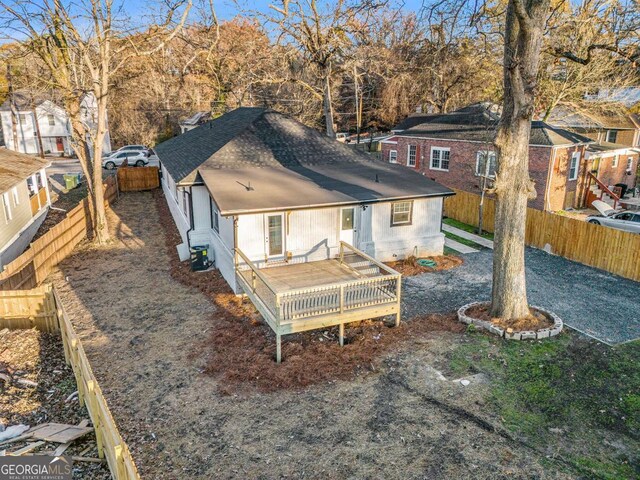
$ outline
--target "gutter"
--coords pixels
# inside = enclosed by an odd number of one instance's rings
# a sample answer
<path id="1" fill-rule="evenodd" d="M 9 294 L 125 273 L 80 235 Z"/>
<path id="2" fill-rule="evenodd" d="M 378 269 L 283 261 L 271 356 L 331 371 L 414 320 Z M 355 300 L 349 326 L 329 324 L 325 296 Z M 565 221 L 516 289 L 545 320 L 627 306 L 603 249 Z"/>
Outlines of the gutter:
<path id="1" fill-rule="evenodd" d="M 252 214 L 276 212 L 304 210 L 349 206 L 367 205 L 380 203 L 427 198 L 436 198 L 454 196 L 456 192 L 450 191 L 435 194 L 415 195 L 399 197 L 390 197 L 377 200 L 351 201 L 321 204 L 298 206 L 283 206 L 264 209 L 242 210 L 237 210 L 223 211 L 219 209 L 220 215 L 226 217 L 247 214 Z"/>

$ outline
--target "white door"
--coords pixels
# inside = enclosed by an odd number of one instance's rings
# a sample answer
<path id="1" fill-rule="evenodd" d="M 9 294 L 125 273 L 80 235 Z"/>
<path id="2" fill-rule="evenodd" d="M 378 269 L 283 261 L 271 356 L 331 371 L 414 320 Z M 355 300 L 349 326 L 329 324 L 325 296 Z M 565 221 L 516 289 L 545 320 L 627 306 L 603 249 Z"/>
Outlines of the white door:
<path id="1" fill-rule="evenodd" d="M 280 257 L 284 256 L 285 247 L 284 224 L 284 214 L 265 214 L 265 250 L 268 258 L 276 257 Z"/>
<path id="2" fill-rule="evenodd" d="M 356 219 L 355 217 L 356 211 L 355 207 L 341 208 L 340 223 L 340 240 L 345 242 L 357 248 L 356 244 Z"/>

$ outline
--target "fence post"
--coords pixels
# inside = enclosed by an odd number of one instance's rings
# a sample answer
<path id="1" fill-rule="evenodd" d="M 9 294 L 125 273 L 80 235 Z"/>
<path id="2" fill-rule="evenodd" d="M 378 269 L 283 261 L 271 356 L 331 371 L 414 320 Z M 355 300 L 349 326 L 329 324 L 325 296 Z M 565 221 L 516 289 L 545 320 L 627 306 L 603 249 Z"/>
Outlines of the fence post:
<path id="1" fill-rule="evenodd" d="M 115 474 L 116 480 L 122 480 L 127 478 L 125 469 L 124 465 L 123 448 L 122 444 L 114 445 L 115 468 Z"/>
<path id="2" fill-rule="evenodd" d="M 98 454 L 99 458 L 104 458 L 102 423 L 100 416 L 100 410 L 97 404 L 97 397 L 95 393 L 95 383 L 92 379 L 87 382 L 87 398 L 88 406 L 87 410 L 91 413 L 93 412 L 95 418 L 92 417 L 93 426 L 96 439 Z"/>
<path id="3" fill-rule="evenodd" d="M 399 326 L 400 322 L 401 312 L 401 285 L 402 277 L 403 276 L 399 275 L 396 278 L 396 282 L 397 310 L 395 322 L 395 327 Z"/>
<path id="4" fill-rule="evenodd" d="M 71 349 L 72 367 L 75 374 L 78 391 L 78 397 L 80 406 L 85 406 L 85 395 L 83 379 L 80 372 L 82 368 L 79 361 L 79 352 L 78 354 L 79 347 L 78 338 L 71 338 Z"/>

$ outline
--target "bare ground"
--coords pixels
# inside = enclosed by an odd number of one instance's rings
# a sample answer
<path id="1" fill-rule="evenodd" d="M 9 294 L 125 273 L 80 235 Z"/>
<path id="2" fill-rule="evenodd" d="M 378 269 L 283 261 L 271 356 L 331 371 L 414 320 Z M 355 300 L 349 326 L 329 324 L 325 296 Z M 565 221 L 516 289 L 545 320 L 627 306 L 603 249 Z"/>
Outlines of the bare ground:
<path id="1" fill-rule="evenodd" d="M 429 365 L 435 365 L 458 345 L 468 341 L 465 334 L 421 328 L 411 335 L 402 335 L 372 356 L 369 365 L 333 379 L 324 377 L 316 385 L 276 388 L 267 393 L 244 377 L 240 386 L 222 373 L 234 370 L 232 348 L 222 359 L 210 337 L 222 320 L 229 321 L 228 303 L 220 302 L 171 274 L 176 252 L 169 252 L 152 192 L 125 194 L 109 215 L 115 242 L 103 249 L 84 244 L 51 275 L 80 336 L 114 415 L 144 478 L 155 479 L 196 478 L 535 478 L 576 478 L 575 472 L 552 452 L 541 452 L 502 428 L 500 420 L 485 412 L 486 384 L 474 381 L 468 387 L 441 379 Z M 237 358 L 246 363 L 248 345 L 238 344 Z M 363 342 L 380 333 L 363 330 Z M 334 368 L 326 356 L 321 359 L 326 368 Z M 211 365 L 214 358 L 231 365 Z M 358 339 L 345 347 L 357 349 Z M 315 332 L 316 345 L 324 332 Z M 236 321 L 251 321 L 241 315 Z M 334 364 L 345 358 L 337 355 Z"/>
<path id="2" fill-rule="evenodd" d="M 68 399 L 77 388 L 72 370 L 65 363 L 62 343 L 59 335 L 46 333 L 35 330 L 5 330 L 0 330 L 0 409 L 0 424 L 6 427 L 13 425 L 22 424 L 32 427 L 49 422 L 76 424 L 85 419 L 90 420 L 86 409 L 79 405 L 77 398 Z M 74 462 L 73 479 L 89 478 L 97 480 L 108 480 L 111 476 L 106 463 Z M 75 441 L 65 452 L 64 455 L 78 455 L 86 449 L 84 456 L 98 457 L 95 436 L 91 433 Z M 0 450 L 15 451 L 25 446 L 33 440 L 13 442 L 0 447 Z M 47 443 L 33 452 L 52 451 L 60 444 Z M 20 383 L 21 378 L 36 383 L 36 386 L 25 386 Z"/>

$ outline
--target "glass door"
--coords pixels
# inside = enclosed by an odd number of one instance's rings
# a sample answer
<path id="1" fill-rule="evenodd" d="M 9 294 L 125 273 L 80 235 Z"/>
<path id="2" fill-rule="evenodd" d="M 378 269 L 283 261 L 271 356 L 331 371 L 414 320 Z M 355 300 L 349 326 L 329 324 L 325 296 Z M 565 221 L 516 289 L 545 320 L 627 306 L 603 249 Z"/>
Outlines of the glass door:
<path id="1" fill-rule="evenodd" d="M 282 256 L 284 253 L 284 229 L 283 214 L 271 214 L 266 216 L 265 224 L 266 222 L 267 235 L 265 238 L 266 245 L 265 246 L 268 257 Z"/>

